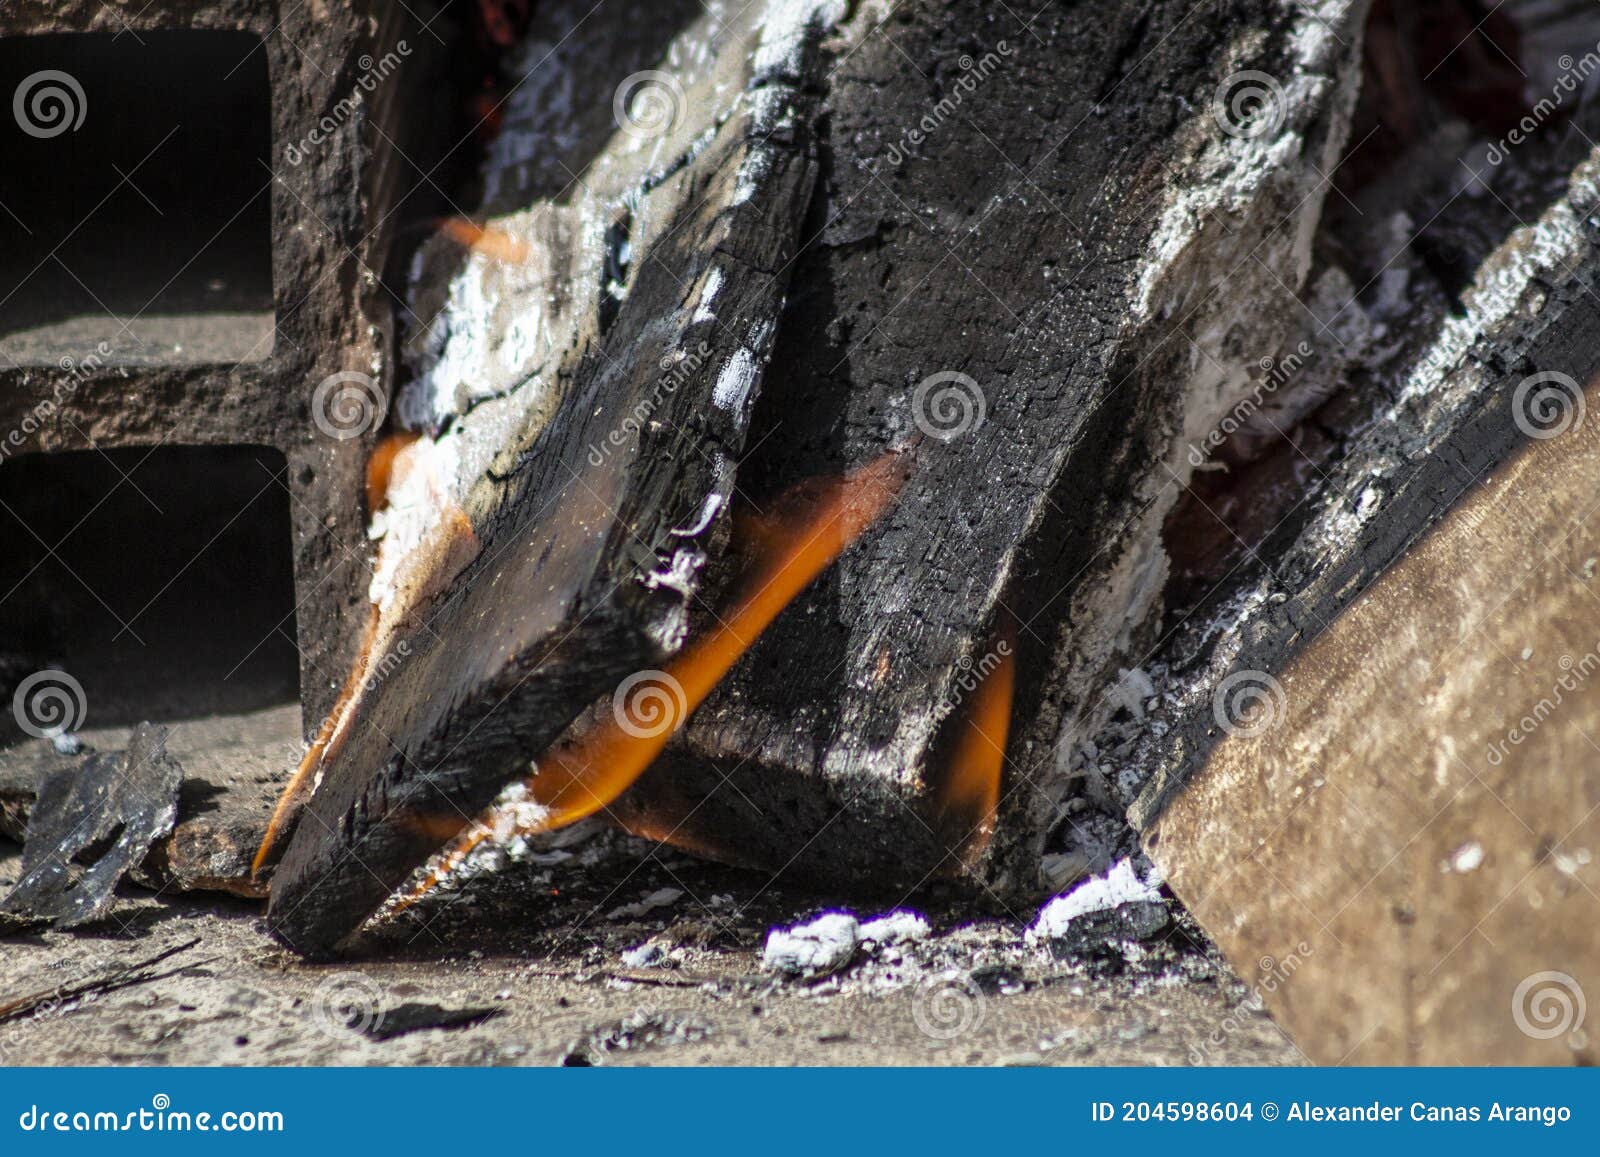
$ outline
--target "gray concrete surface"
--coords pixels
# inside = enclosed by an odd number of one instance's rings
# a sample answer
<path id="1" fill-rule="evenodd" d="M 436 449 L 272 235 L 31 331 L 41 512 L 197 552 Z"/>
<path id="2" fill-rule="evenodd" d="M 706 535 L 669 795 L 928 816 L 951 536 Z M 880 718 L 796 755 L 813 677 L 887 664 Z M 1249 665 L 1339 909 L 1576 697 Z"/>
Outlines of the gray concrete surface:
<path id="1" fill-rule="evenodd" d="M 862 949 L 850 967 L 831 977 L 802 981 L 763 973 L 759 959 L 768 929 L 820 911 L 826 898 L 782 891 L 762 878 L 705 865 L 636 841 L 606 835 L 561 863 L 511 865 L 422 904 L 382 928 L 361 957 L 334 965 L 307 965 L 267 937 L 257 905 L 222 898 L 126 892 L 108 923 L 91 930 L 0 940 L 0 1005 L 193 940 L 199 943 L 161 966 L 182 971 L 109 994 L 46 1006 L 0 1025 L 0 1062 L 9 1065 L 507 1065 L 610 1064 L 734 1065 L 1297 1064 L 1300 1056 L 1181 913 L 1163 938 L 1111 946 L 1096 958 L 1060 961 L 1024 941 L 1026 914 L 977 914 L 950 895 L 920 894 L 901 905 L 925 913 L 935 933 L 923 942 Z M 406 1004 L 493 1008 L 498 1015 L 477 1026 L 419 1031 L 378 1041 L 360 1030 L 393 1027 Z M 655 967 L 630 967 L 622 954 L 649 942 L 664 954 Z M 847 906 L 865 918 L 891 909 L 899 897 L 855 898 Z M 0 843 L 0 887 L 17 873 L 13 846 Z"/>

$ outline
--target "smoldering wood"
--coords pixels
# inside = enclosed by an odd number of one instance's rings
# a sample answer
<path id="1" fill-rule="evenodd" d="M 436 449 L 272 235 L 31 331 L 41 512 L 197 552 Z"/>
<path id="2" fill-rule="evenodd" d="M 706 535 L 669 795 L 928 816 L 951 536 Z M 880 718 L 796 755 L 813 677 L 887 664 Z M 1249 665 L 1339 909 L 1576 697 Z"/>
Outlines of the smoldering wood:
<path id="1" fill-rule="evenodd" d="M 812 123 L 822 27 L 812 4 L 787 7 L 790 20 L 762 25 L 759 9 L 718 32 L 702 20 L 700 58 L 713 63 L 689 91 L 671 135 L 642 148 L 622 135 L 583 177 L 609 193 L 572 211 L 541 204 L 496 226 L 518 232 L 535 266 L 600 268 L 602 276 L 578 282 L 547 331 L 561 343 L 543 351 L 549 378 L 517 366 L 507 393 L 468 398 L 446 432 L 465 460 L 487 455 L 485 475 L 466 469 L 460 499 L 476 539 L 473 559 L 400 627 L 406 660 L 378 687 L 308 805 L 273 881 L 269 919 L 275 933 L 300 952 L 323 955 L 337 947 L 437 848 L 529 765 L 583 709 L 632 673 L 656 667 L 682 644 L 708 561 L 721 548 L 734 478 L 816 174 Z M 575 51 L 602 55 L 607 38 L 599 27 Z M 608 68 L 598 74 L 609 95 L 621 78 Z"/>
<path id="2" fill-rule="evenodd" d="M 1017 694 L 998 834 L 978 874 L 989 894 L 1011 901 L 1037 891 L 1042 844 L 1074 790 L 1064 756 L 1114 708 L 1110 689 L 1156 637 L 1164 570 L 1159 528 L 1188 476 L 1181 437 L 1218 419 L 1298 324 L 1309 233 L 1345 139 L 1358 73 L 1362 4 L 1324 5 L 1318 14 L 1255 3 L 1118 5 L 1042 10 L 1022 32 L 976 2 L 900 9 L 887 36 L 865 38 L 829 82 L 824 177 L 800 260 L 741 483 L 758 501 L 803 476 L 839 471 L 918 431 L 939 425 L 928 383 L 953 405 L 896 508 L 768 632 L 692 720 L 685 735 L 614 809 L 625 818 L 670 815 L 711 855 L 840 885 L 864 878 L 905 888 L 959 870 L 960 833 L 941 825 L 938 802 L 967 685 L 1008 617 L 1020 623 Z M 1281 121 L 1231 136 L 1212 108 L 1233 72 L 1269 72 L 1282 86 Z M 1122 84 L 1136 61 L 1142 82 Z"/>
<path id="3" fill-rule="evenodd" d="M 38 784 L 37 798 L 28 816 L 19 883 L 0 903 L 0 911 L 14 927 L 56 926 L 71 928 L 101 919 L 111 908 L 121 879 L 143 860 L 157 840 L 172 831 L 183 768 L 166 752 L 166 731 L 143 724 L 135 730 L 127 751 L 91 755 L 79 765 L 47 776 Z"/>

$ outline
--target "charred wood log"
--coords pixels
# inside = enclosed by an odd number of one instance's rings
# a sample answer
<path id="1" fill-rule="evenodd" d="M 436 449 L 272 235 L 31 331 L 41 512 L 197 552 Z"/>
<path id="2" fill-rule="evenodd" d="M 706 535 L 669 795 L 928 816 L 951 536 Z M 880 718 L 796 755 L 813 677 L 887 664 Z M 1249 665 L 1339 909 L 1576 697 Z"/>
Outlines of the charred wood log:
<path id="1" fill-rule="evenodd" d="M 449 231 L 476 247 L 437 305 L 423 377 L 406 410 L 429 434 L 410 452 L 420 493 L 392 498 L 375 599 L 367 661 L 302 776 L 316 787 L 273 883 L 270 917 L 275 933 L 304 953 L 333 950 L 421 863 L 529 766 L 583 709 L 636 672 L 649 672 L 682 645 L 707 562 L 724 536 L 734 477 L 816 175 L 812 125 L 823 4 L 756 5 L 719 34 L 707 18 L 690 27 L 678 49 L 697 62 L 684 77 L 635 76 L 604 103 L 622 129 L 586 168 L 573 201 L 536 200 L 521 212 Z M 487 317 L 524 336 L 515 347 L 494 336 L 486 353 L 481 318 L 452 312 L 450 297 L 467 285 L 494 298 Z M 614 41 L 598 27 L 572 51 L 608 59 Z M 641 36 L 636 22 L 617 16 L 614 30 L 624 56 Z M 549 107 L 533 89 L 528 124 L 548 117 Z M 473 383 L 453 378 L 469 352 Z M 513 177 L 534 191 L 543 172 Z M 604 70 L 608 99 L 619 78 Z"/>
<path id="2" fill-rule="evenodd" d="M 829 153 L 809 230 L 818 240 L 801 256 L 742 484 L 759 499 L 800 477 L 836 470 L 917 433 L 929 436 L 924 465 L 880 528 L 777 624 L 694 718 L 681 742 L 613 810 L 634 828 L 686 825 L 691 845 L 727 859 L 845 884 L 863 878 L 904 887 L 963 870 L 973 827 L 941 824 L 978 675 L 994 666 L 1008 621 L 1016 624 L 1016 689 L 997 837 L 977 875 L 1002 898 L 1036 890 L 1042 843 L 1073 789 L 1065 756 L 1118 702 L 1112 691 L 1157 635 L 1166 569 L 1159 528 L 1192 471 L 1184 446 L 1224 414 L 1300 324 L 1297 291 L 1310 266 L 1309 239 L 1349 124 L 1363 4 L 1163 4 L 1044 9 L 1024 25 L 976 4 L 905 5 L 880 36 L 868 14 L 828 90 Z"/>

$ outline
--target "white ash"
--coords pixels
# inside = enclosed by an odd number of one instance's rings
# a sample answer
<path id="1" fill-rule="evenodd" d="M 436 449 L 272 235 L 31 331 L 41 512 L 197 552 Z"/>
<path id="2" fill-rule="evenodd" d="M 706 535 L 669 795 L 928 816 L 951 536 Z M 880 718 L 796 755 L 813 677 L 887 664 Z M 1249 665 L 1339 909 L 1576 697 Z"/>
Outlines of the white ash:
<path id="1" fill-rule="evenodd" d="M 720 374 L 714 387 L 713 400 L 721 408 L 732 411 L 742 409 L 750 396 L 760 369 L 752 352 L 741 347 L 733 356 Z"/>
<path id="2" fill-rule="evenodd" d="M 1136 721 L 1143 722 L 1146 714 L 1145 702 L 1155 696 L 1155 687 L 1149 676 L 1139 668 L 1121 669 L 1118 680 L 1106 694 L 1112 706 L 1124 709 Z"/>
<path id="3" fill-rule="evenodd" d="M 636 903 L 621 906 L 610 912 L 608 917 L 613 920 L 639 918 L 647 915 L 657 909 L 673 905 L 683 896 L 683 890 L 670 887 L 664 887 L 654 891 Z"/>
<path id="4" fill-rule="evenodd" d="M 1064 947 L 1070 950 L 1081 950 L 1122 938 L 1137 940 L 1157 933 L 1169 922 L 1165 901 L 1160 892 L 1161 876 L 1142 856 L 1129 856 L 1118 861 L 1105 874 L 1093 877 L 1045 904 L 1026 936 L 1030 946 Z"/>
<path id="5" fill-rule="evenodd" d="M 1114 811 L 1094 806 L 1084 799 L 1074 799 L 1065 807 L 1063 817 L 1057 824 L 1051 852 L 1042 858 L 1041 878 L 1052 893 L 1060 892 L 1083 876 L 1100 874 L 1108 870 L 1118 858 L 1129 854 L 1133 849 L 1134 839 L 1124 820 Z M 1102 785 L 1090 785 L 1104 798 L 1107 793 Z M 1097 776 L 1103 774 L 1097 767 L 1093 773 Z"/>
<path id="6" fill-rule="evenodd" d="M 655 940 L 650 940 L 625 951 L 621 955 L 622 962 L 629 967 L 638 968 L 654 967 L 666 963 L 667 953 L 663 945 Z"/>
<path id="7" fill-rule="evenodd" d="M 1485 849 L 1478 840 L 1469 840 L 1455 850 L 1447 866 L 1447 870 L 1463 874 L 1472 872 L 1482 865 L 1485 857 Z"/>
<path id="8" fill-rule="evenodd" d="M 854 957 L 861 938 L 861 926 L 853 914 L 835 911 L 823 914 L 810 922 L 785 929 L 774 929 L 769 932 L 762 958 L 762 968 L 790 975 L 809 977 L 831 974 L 848 965 Z"/>
<path id="9" fill-rule="evenodd" d="M 883 916 L 860 925 L 860 939 L 882 945 L 915 943 L 926 939 L 932 932 L 927 920 L 919 914 L 908 910 L 898 909 Z"/>
<path id="10" fill-rule="evenodd" d="M 84 748 L 84 744 L 76 733 L 64 732 L 51 737 L 51 743 L 54 749 L 59 755 L 72 756 L 80 754 Z"/>

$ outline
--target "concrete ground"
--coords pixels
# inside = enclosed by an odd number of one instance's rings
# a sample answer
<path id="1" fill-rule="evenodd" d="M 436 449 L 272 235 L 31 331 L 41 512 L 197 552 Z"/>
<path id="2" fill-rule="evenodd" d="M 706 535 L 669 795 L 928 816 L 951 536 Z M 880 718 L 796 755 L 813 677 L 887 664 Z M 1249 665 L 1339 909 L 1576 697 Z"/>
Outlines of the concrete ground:
<path id="1" fill-rule="evenodd" d="M 195 945 L 154 967 L 157 977 L 110 993 L 45 1004 L 0 1022 L 0 1063 L 12 1065 L 467 1065 L 650 1064 L 705 1065 L 1294 1064 L 1301 1057 L 1180 911 L 1163 935 L 1063 961 L 1025 941 L 1027 914 L 976 913 L 951 894 L 922 893 L 900 905 L 926 914 L 934 932 L 918 942 L 862 947 L 849 967 L 821 979 L 785 978 L 761 969 L 767 929 L 800 921 L 826 907 L 847 907 L 866 919 L 890 909 L 900 897 L 834 899 L 775 888 L 770 880 L 701 863 L 639 842 L 609 835 L 570 852 L 543 852 L 540 863 L 511 864 L 428 901 L 380 928 L 360 957 L 333 966 L 305 964 L 267 936 L 257 905 L 204 895 L 158 896 L 129 889 L 109 922 L 93 928 L 0 940 L 0 1004 L 83 980 L 195 940 Z M 0 842 L 0 888 L 16 876 L 15 849 Z M 476 1024 L 402 1030 L 484 1011 L 493 1015 Z"/>

